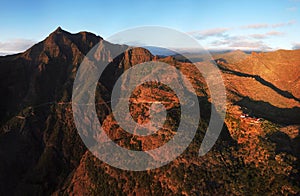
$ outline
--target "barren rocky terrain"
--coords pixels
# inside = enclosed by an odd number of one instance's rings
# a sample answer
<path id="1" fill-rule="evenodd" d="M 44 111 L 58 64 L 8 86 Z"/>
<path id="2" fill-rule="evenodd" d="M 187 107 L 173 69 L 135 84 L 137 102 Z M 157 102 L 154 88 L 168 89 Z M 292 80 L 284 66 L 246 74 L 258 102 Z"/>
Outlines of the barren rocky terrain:
<path id="1" fill-rule="evenodd" d="M 110 43 L 89 32 L 70 33 L 58 28 L 45 39 L 23 53 L 0 57 L 0 139 L 0 193 L 34 195 L 48 194 L 59 195 L 186 195 L 253 195 L 261 194 L 284 195 L 296 195 L 300 193 L 300 161 L 300 135 L 300 50 L 267 52 L 247 54 L 241 51 L 212 55 L 216 65 L 221 71 L 227 94 L 227 112 L 221 135 L 211 151 L 204 156 L 198 156 L 198 151 L 207 128 L 212 107 L 210 93 L 204 79 L 194 65 L 182 57 L 175 56 L 161 57 L 152 55 L 148 50 Z M 140 85 L 134 90 L 130 99 L 130 114 L 136 122 L 142 124 L 149 121 L 149 109 L 154 102 L 161 102 L 167 110 L 167 120 L 162 128 L 154 135 L 143 137 L 128 133 L 119 126 L 112 115 L 110 102 L 113 85 L 122 73 L 131 67 L 144 62 L 153 61 L 167 63 L 177 68 L 188 78 L 196 92 L 199 102 L 201 119 L 195 138 L 183 154 L 170 163 L 160 168 L 141 172 L 127 171 L 114 168 L 99 160 L 85 147 L 78 133 L 74 123 L 71 100 L 73 83 L 77 70 L 85 55 L 99 42 L 94 59 L 109 63 L 98 83 L 95 103 L 99 120 L 108 136 L 120 146 L 133 150 L 149 150 L 162 145 L 175 135 L 179 123 L 180 103 L 174 91 L 163 84 L 155 82 Z M 113 52 L 126 49 L 124 53 L 112 60 Z M 89 125 L 95 120 L 86 118 L 84 122 Z M 178 75 L 169 75 L 171 81 L 178 79 Z M 202 57 L 193 55 L 196 60 Z"/>

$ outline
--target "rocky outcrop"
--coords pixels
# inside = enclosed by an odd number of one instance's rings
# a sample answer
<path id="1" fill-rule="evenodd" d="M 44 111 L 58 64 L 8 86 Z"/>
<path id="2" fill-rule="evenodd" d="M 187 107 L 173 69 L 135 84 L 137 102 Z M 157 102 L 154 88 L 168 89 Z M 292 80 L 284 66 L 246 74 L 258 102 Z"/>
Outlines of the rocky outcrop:
<path id="1" fill-rule="evenodd" d="M 291 109 L 298 107 L 297 80 L 298 67 L 296 66 L 286 72 L 294 75 L 284 76 L 275 83 L 273 74 L 284 73 L 290 63 L 297 66 L 298 51 L 281 51 L 268 54 L 253 54 L 249 56 L 240 51 L 218 56 L 220 65 L 224 67 L 223 74 L 228 92 L 228 111 L 220 138 L 210 152 L 201 158 L 197 154 L 209 121 L 211 111 L 210 94 L 204 79 L 194 65 L 187 61 L 179 61 L 173 57 L 155 57 L 145 48 L 133 48 L 123 45 L 114 45 L 93 34 L 86 32 L 72 34 L 58 28 L 45 39 L 22 54 L 0 57 L 0 90 L 1 94 L 0 103 L 0 158 L 0 192 L 4 194 L 24 194 L 33 195 L 50 194 L 59 195 L 63 194 L 78 195 L 112 195 L 168 195 L 175 194 L 179 195 L 202 194 L 222 195 L 265 194 L 299 194 L 299 145 L 296 145 L 300 134 L 293 127 L 293 133 L 277 124 L 275 119 L 262 109 L 269 103 L 274 111 L 281 106 Z M 77 132 L 72 114 L 71 99 L 73 81 L 78 68 L 84 57 L 95 46 L 93 58 L 108 65 L 99 81 L 96 95 L 96 106 L 98 117 L 109 137 L 122 147 L 134 150 L 148 150 L 162 145 L 174 136 L 179 122 L 180 104 L 176 94 L 166 86 L 157 82 L 142 84 L 134 90 L 130 99 L 130 110 L 128 114 L 132 116 L 136 122 L 143 124 L 149 121 L 149 110 L 151 103 L 159 101 L 166 107 L 168 114 L 164 127 L 155 135 L 144 137 L 138 137 L 121 129 L 111 113 L 110 96 L 115 82 L 124 71 L 137 64 L 149 61 L 158 61 L 170 64 L 180 70 L 188 78 L 195 90 L 199 101 L 201 119 L 195 138 L 182 155 L 164 167 L 142 172 L 125 171 L 114 168 L 99 160 L 87 150 Z M 261 123 L 253 115 L 255 108 L 263 113 L 265 119 Z M 280 81 L 293 79 L 292 86 L 281 84 Z M 252 109 L 252 114 L 246 118 L 241 118 L 242 115 Z M 91 124 L 95 119 L 84 118 L 84 123 Z M 175 73 L 169 77 L 175 81 L 179 79 Z M 257 66 L 263 61 L 264 66 L 253 69 L 248 67 Z M 281 61 L 285 65 L 285 69 L 277 68 Z M 289 123 L 298 123 L 295 116 Z M 285 118 L 281 118 L 280 123 L 288 122 Z M 118 55 L 118 51 L 126 51 Z M 201 63 L 205 63 L 205 59 L 201 59 Z"/>

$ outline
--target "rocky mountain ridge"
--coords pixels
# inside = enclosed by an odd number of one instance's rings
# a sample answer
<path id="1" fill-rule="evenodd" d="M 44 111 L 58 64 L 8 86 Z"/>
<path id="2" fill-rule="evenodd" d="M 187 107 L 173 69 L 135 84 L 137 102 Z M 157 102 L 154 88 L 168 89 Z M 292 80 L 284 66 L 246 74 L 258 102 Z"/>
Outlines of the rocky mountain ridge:
<path id="1" fill-rule="evenodd" d="M 222 134 L 212 150 L 206 156 L 198 157 L 198 151 L 210 118 L 210 93 L 205 81 L 195 67 L 187 61 L 180 61 L 173 57 L 154 57 L 148 50 L 110 43 L 91 33 L 83 32 L 72 34 L 58 28 L 44 40 L 23 53 L 0 58 L 0 89 L 1 95 L 0 106 L 1 125 L 0 130 L 0 192 L 8 194 L 38 194 L 105 195 L 109 194 L 146 195 L 176 194 L 180 195 L 201 194 L 232 194 L 236 195 L 247 194 L 300 194 L 299 175 L 299 124 L 299 87 L 300 51 L 279 51 L 267 53 L 246 55 L 240 51 L 213 57 L 222 72 L 228 96 L 228 109 Z M 167 102 L 169 118 L 165 130 L 160 132 L 157 136 L 145 139 L 126 134 L 117 124 L 112 116 L 109 101 L 113 84 L 124 71 L 137 64 L 149 61 L 158 61 L 170 64 L 185 74 L 195 89 L 201 107 L 201 120 L 194 140 L 183 154 L 169 164 L 161 168 L 142 172 L 125 171 L 111 167 L 96 158 L 87 150 L 77 132 L 73 119 L 71 103 L 72 85 L 79 66 L 85 55 L 97 44 L 94 59 L 109 63 L 109 65 L 99 80 L 95 103 L 99 119 L 109 136 L 117 143 L 125 148 L 139 150 L 161 145 L 175 134 L 178 121 L 178 106 L 176 95 L 166 87 L 155 83 L 139 86 L 134 92 L 131 98 L 131 114 L 137 122 L 143 123 L 149 119 L 149 104 L 137 102 L 146 101 L 163 100 Z M 126 50 L 113 60 L 113 51 Z M 85 123 L 90 124 L 93 119 L 86 119 Z"/>

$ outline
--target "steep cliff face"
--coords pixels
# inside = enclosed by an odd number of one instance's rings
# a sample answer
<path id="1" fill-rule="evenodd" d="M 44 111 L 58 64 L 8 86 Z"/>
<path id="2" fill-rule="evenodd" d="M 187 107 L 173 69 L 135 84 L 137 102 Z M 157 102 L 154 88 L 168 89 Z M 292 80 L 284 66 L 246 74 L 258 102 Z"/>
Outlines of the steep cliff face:
<path id="1" fill-rule="evenodd" d="M 299 90 L 300 58 L 299 60 L 300 50 L 290 51 L 285 51 L 281 50 L 279 51 L 264 53 L 253 53 L 247 57 L 233 63 L 227 62 L 226 59 L 219 59 L 217 60 L 219 68 L 222 70 L 224 79 L 228 90 L 228 98 L 234 103 L 247 108 L 248 112 L 253 116 L 260 117 L 282 124 L 299 124 L 300 120 L 299 116 L 300 108 Z"/>
<path id="2" fill-rule="evenodd" d="M 1 71 L 0 86 L 1 98 L 1 130 L 1 147 L 0 154 L 2 159 L 0 181 L 2 191 L 7 192 L 16 191 L 21 193 L 22 191 L 35 192 L 46 191 L 51 192 L 55 190 L 78 164 L 85 149 L 78 134 L 73 121 L 71 106 L 72 87 L 76 72 L 85 55 L 97 44 L 97 55 L 95 59 L 112 64 L 106 71 L 113 74 L 100 79 L 105 83 L 99 83 L 104 97 L 108 97 L 110 93 L 107 89 L 111 88 L 118 76 L 126 69 L 135 64 L 150 60 L 153 56 L 146 50 L 141 48 L 126 50 L 127 46 L 114 45 L 91 33 L 83 32 L 72 34 L 58 28 L 43 41 L 35 45 L 24 53 L 0 58 L 0 67 Z M 121 50 L 127 51 L 120 55 L 112 63 L 114 53 Z M 104 111 L 105 107 L 99 109 Z"/>
<path id="3" fill-rule="evenodd" d="M 220 138 L 210 152 L 202 157 L 198 157 L 198 151 L 209 121 L 211 109 L 210 94 L 204 79 L 194 65 L 188 62 L 180 62 L 172 57 L 161 58 L 153 56 L 148 50 L 141 48 L 133 48 L 123 45 L 114 45 L 93 34 L 86 32 L 72 34 L 58 28 L 45 39 L 22 54 L 0 57 L 0 91 L 1 95 L 0 102 L 0 183 L 0 192 L 6 194 L 61 194 L 84 195 L 95 194 L 99 195 L 116 194 L 136 195 L 189 194 L 256 194 L 260 193 L 279 194 L 299 194 L 299 122 L 296 115 L 299 105 L 297 90 L 299 67 L 297 63 L 300 55 L 297 51 L 281 51 L 272 53 L 247 55 L 240 52 L 219 56 L 217 61 L 223 75 L 228 94 L 228 111 Z M 108 65 L 98 82 L 96 94 L 96 106 L 98 117 L 109 137 L 122 147 L 135 150 L 148 150 L 162 145 L 176 134 L 176 128 L 179 122 L 180 106 L 177 96 L 172 90 L 162 84 L 154 82 L 141 85 L 136 88 L 129 99 L 130 109 L 128 115 L 132 116 L 137 123 L 149 122 L 149 109 L 152 102 L 162 101 L 168 112 L 168 117 L 164 128 L 155 135 L 148 137 L 138 137 L 125 132 L 118 124 L 111 113 L 110 97 L 114 84 L 123 72 L 137 64 L 150 61 L 158 61 L 170 64 L 178 69 L 186 76 L 193 86 L 199 99 L 201 117 L 198 130 L 192 143 L 182 155 L 164 167 L 143 172 L 124 171 L 110 166 L 94 157 L 86 148 L 78 134 L 73 117 L 71 103 L 72 87 L 77 70 L 85 55 L 96 45 L 93 58 Z M 286 116 L 278 118 L 277 109 L 280 113 L 286 110 Z M 254 115 L 266 118 L 262 122 L 258 122 Z M 277 68 L 281 64 L 277 62 L 282 62 L 288 70 Z M 285 80 L 291 80 L 294 85 L 284 85 Z M 93 120 L 85 118 L 84 123 L 91 124 Z M 177 74 L 168 76 L 177 81 Z M 282 73 L 294 74 L 282 77 Z M 246 118 L 241 118 L 245 113 L 250 115 Z M 289 126 L 282 126 L 286 122 Z M 269 107 L 274 110 L 267 111 Z M 264 66 L 259 66 L 262 61 Z M 128 78 L 129 81 L 136 78 Z"/>
<path id="4" fill-rule="evenodd" d="M 6 95 L 1 97 L 1 109 L 0 114 L 1 118 L 12 115 L 24 106 L 35 105 L 56 100 L 60 97 L 63 89 L 62 86 L 68 83 L 75 76 L 77 67 L 78 67 L 82 60 L 84 55 L 95 45 L 101 41 L 104 42 L 101 38 L 92 34 L 84 32 L 76 34 L 71 34 L 59 28 L 58 28 L 43 41 L 35 45 L 24 53 L 7 57 L 0 57 L 0 63 L 1 75 L 0 90 L 1 94 Z"/>
<path id="5" fill-rule="evenodd" d="M 260 75 L 264 80 L 271 82 L 275 86 L 282 90 L 282 91 L 286 91 L 292 94 L 299 102 L 300 95 L 299 90 L 300 84 L 300 80 L 299 76 L 300 72 L 299 70 L 300 62 L 300 50 L 289 51 L 285 50 L 277 50 L 279 51 L 264 53 L 254 53 L 250 56 L 244 60 L 238 63 L 233 68 L 237 70 L 242 70 L 242 72 L 253 75 Z"/>
<path id="6" fill-rule="evenodd" d="M 58 179 L 61 175 L 62 169 L 68 171 L 68 168 L 72 168 L 83 152 L 84 147 L 76 134 L 73 123 L 68 115 L 68 110 L 71 106 L 66 103 L 62 105 L 57 104 L 62 101 L 69 102 L 70 100 L 72 84 L 77 69 L 85 54 L 95 45 L 103 40 L 99 37 L 89 33 L 84 32 L 76 34 L 71 34 L 59 28 L 42 41 L 23 53 L 6 57 L 1 57 L 0 62 L 1 75 L 0 90 L 1 94 L 7 96 L 1 96 L 1 144 L 2 146 L 0 154 L 4 161 L 1 164 L 2 173 L 1 177 L 1 190 L 8 193 L 14 191 L 32 191 L 51 190 L 60 183 Z M 68 141 L 72 141 L 67 148 L 64 143 Z M 35 185 L 41 181 L 47 181 L 42 185 Z M 59 119 L 63 119 L 63 123 L 59 122 Z M 66 173 L 61 176 L 68 175 Z"/>

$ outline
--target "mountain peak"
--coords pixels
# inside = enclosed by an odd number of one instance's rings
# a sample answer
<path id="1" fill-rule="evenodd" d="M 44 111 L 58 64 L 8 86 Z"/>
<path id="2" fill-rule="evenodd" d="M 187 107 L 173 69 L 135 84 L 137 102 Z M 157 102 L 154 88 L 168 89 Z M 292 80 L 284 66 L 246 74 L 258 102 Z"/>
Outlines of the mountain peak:
<path id="1" fill-rule="evenodd" d="M 64 30 L 59 26 L 60 27 L 58 27 L 49 35 L 53 34 L 57 34 L 66 33 L 70 33 Z"/>
<path id="2" fill-rule="evenodd" d="M 63 30 L 60 26 L 58 27 L 57 28 L 54 32 L 62 32 Z"/>

